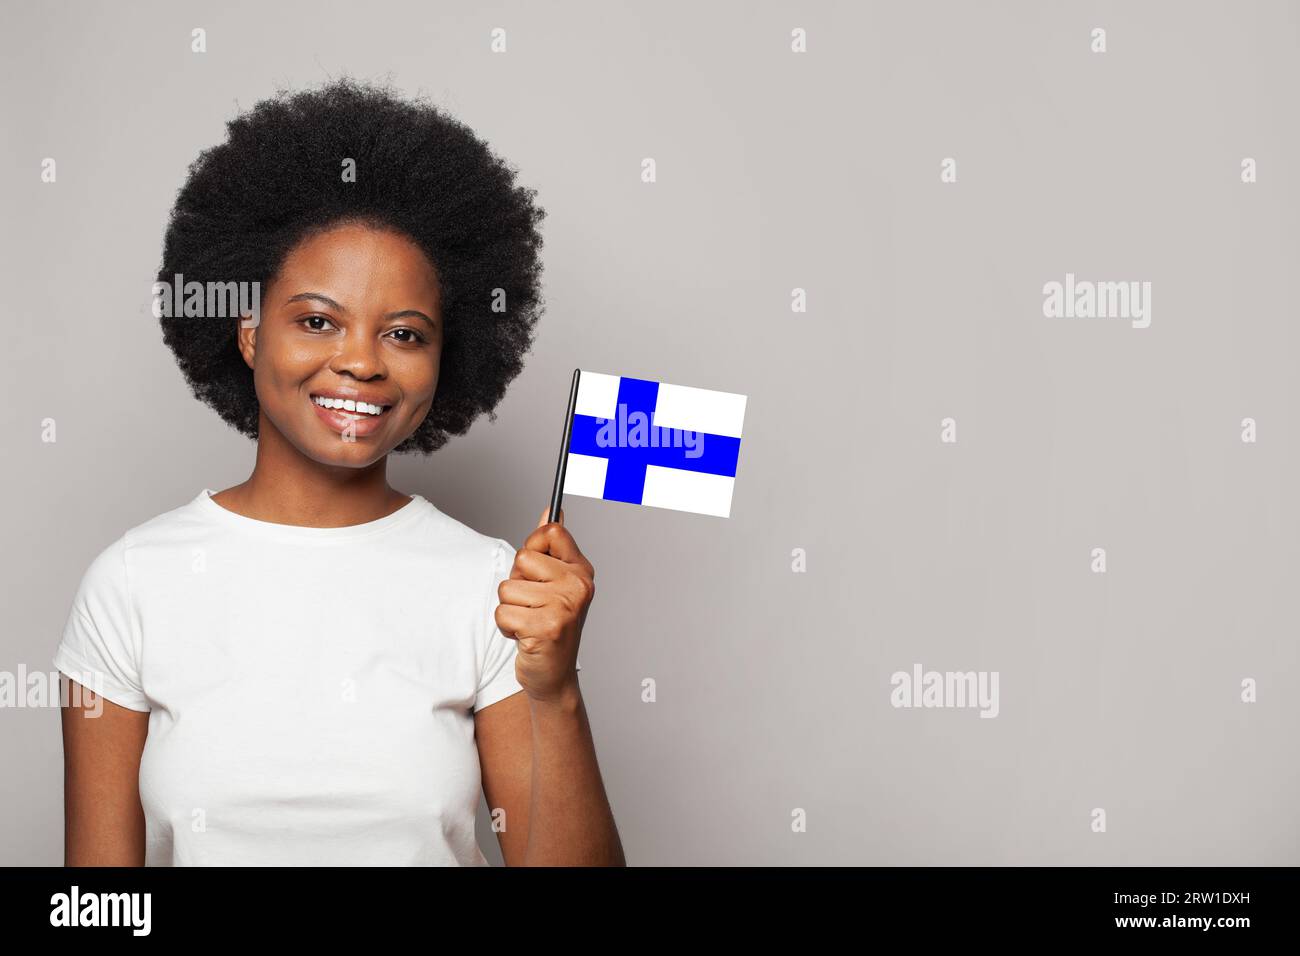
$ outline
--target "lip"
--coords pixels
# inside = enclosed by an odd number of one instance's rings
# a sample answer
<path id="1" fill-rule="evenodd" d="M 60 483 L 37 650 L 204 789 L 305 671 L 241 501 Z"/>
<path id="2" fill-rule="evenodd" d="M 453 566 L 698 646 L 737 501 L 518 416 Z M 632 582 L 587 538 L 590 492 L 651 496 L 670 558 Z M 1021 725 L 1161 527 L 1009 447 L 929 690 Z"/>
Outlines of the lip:
<path id="1" fill-rule="evenodd" d="M 359 397 L 359 393 L 349 389 L 314 391 L 308 399 L 309 403 L 321 421 L 334 431 L 342 435 L 349 431 L 357 437 L 364 437 L 374 433 L 384 426 L 393 402 Z M 389 406 L 384 412 L 377 416 L 360 413 L 350 413 L 342 409 L 327 409 L 312 401 L 312 396 L 349 399 L 382 406 Z"/>

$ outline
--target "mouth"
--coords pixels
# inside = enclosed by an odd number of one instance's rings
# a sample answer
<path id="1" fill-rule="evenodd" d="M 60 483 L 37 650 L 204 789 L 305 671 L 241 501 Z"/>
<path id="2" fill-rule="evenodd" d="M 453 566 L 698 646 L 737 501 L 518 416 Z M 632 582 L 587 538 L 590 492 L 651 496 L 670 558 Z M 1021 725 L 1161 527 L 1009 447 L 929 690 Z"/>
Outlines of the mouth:
<path id="1" fill-rule="evenodd" d="M 332 430 L 341 434 L 349 432 L 358 437 L 373 433 L 382 426 L 392 405 L 327 395 L 313 394 L 308 397 L 318 417 Z"/>

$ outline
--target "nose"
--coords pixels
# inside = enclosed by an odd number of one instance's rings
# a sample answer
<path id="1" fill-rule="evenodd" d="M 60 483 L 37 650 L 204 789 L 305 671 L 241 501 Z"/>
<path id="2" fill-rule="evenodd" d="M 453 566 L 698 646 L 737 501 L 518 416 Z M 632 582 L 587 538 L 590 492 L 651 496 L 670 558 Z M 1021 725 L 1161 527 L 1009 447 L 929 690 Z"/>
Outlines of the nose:
<path id="1" fill-rule="evenodd" d="M 383 377 L 386 372 L 375 337 L 366 323 L 353 323 L 342 337 L 338 348 L 330 363 L 331 370 L 338 374 L 346 373 L 359 380 L 367 380 L 377 377 Z"/>

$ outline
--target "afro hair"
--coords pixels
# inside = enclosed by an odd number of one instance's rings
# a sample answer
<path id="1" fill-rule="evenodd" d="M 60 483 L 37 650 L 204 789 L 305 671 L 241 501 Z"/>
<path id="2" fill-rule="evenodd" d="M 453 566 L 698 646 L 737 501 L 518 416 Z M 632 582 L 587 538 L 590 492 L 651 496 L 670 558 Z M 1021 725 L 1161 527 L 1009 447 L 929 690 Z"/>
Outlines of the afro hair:
<path id="1" fill-rule="evenodd" d="M 343 222 L 362 222 L 404 233 L 429 256 L 438 278 L 444 331 L 437 394 L 425 420 L 393 451 L 431 453 L 486 412 L 491 422 L 510 382 L 520 373 L 542 310 L 539 226 L 546 212 L 534 203 L 536 191 L 515 185 L 516 173 L 464 124 L 423 100 L 403 98 L 390 89 L 343 78 L 313 91 L 280 91 L 227 123 L 227 141 L 203 151 L 190 166 L 169 218 L 157 282 L 170 284 L 178 273 L 188 282 L 260 282 L 265 290 L 290 251 L 307 236 Z M 237 347 L 238 322 L 197 321 L 177 316 L 161 318 L 163 337 L 195 395 L 243 435 L 257 438 L 259 416 L 253 376 Z M 345 159 L 355 160 L 355 182 L 343 181 Z M 504 292 L 505 312 L 492 311 L 496 290 Z"/>

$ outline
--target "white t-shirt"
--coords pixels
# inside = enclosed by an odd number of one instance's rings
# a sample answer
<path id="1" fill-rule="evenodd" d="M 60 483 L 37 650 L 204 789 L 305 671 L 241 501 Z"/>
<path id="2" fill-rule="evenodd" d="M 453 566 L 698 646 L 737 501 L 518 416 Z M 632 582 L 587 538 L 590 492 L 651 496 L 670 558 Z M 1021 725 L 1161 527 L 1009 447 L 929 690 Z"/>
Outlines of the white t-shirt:
<path id="1" fill-rule="evenodd" d="M 206 487 L 193 501 L 133 528 L 95 557 L 80 583 L 54 662 L 56 668 L 120 706 L 151 713 L 138 781 L 146 822 L 146 865 L 487 865 L 475 839 L 475 816 L 482 787 L 472 713 L 521 690 L 515 675 L 516 644 L 496 627 L 497 584 L 509 575 L 516 547 L 480 533 L 443 513 L 420 495 L 392 514 L 364 524 L 333 528 L 286 526 L 241 516 L 216 503 Z"/>

